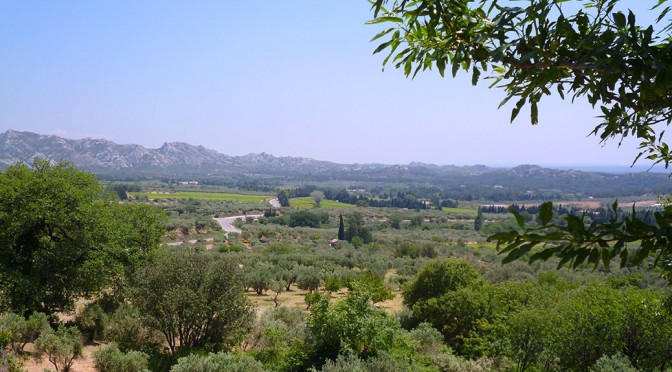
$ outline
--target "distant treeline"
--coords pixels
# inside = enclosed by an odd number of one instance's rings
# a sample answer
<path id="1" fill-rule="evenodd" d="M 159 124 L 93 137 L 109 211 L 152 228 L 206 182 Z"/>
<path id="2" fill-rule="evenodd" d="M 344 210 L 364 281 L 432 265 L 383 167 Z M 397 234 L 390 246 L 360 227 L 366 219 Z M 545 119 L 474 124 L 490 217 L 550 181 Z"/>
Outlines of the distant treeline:
<path id="1" fill-rule="evenodd" d="M 326 199 L 347 204 L 374 207 L 385 207 L 415 209 L 428 209 L 432 207 L 439 208 L 456 208 L 458 204 L 457 200 L 447 199 L 440 199 L 437 193 L 426 194 L 421 191 L 385 191 L 380 188 L 365 191 L 363 187 L 359 189 L 353 186 L 354 191 L 349 191 L 344 188 L 319 188 L 313 185 L 308 185 L 301 187 L 288 190 L 289 198 L 304 197 L 308 197 L 313 191 L 318 190 L 323 192 Z"/>
<path id="2" fill-rule="evenodd" d="M 618 208 L 615 213 L 611 207 L 602 206 L 597 208 L 581 208 L 577 206 L 566 206 L 558 204 L 553 206 L 554 214 L 557 218 L 567 215 L 584 216 L 589 217 L 591 221 L 602 223 L 606 223 L 615 219 L 621 221 L 632 216 L 632 209 Z M 510 205 L 523 216 L 527 220 L 538 219 L 540 205 L 533 205 L 529 206 L 516 204 Z M 656 225 L 656 223 L 653 211 L 649 210 L 641 210 L 636 212 L 638 217 L 648 224 Z M 509 213 L 508 207 L 500 205 L 481 206 L 482 213 Z"/>

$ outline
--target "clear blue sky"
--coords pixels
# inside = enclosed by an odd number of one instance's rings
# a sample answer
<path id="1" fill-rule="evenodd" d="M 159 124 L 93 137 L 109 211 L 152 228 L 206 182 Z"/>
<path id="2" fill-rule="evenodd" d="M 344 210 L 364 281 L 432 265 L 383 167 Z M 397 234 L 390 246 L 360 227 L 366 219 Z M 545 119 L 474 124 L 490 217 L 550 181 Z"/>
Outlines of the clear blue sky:
<path id="1" fill-rule="evenodd" d="M 629 165 L 636 154 L 636 143 L 626 142 L 618 149 L 614 141 L 603 148 L 597 138 L 587 136 L 597 122 L 596 113 L 587 104 L 548 100 L 541 107 L 539 126 L 531 126 L 525 114 L 509 125 L 510 106 L 496 110 L 504 92 L 487 88 L 487 82 L 472 88 L 467 77 L 442 79 L 435 71 L 422 74 L 414 80 L 406 79 L 400 71 L 389 68 L 381 72 L 381 56 L 371 54 L 376 45 L 368 42 L 379 28 L 363 25 L 371 16 L 367 0 L 318 1 L 310 0 L 272 1 L 4 1 L 0 2 L 0 131 L 15 129 L 74 138 L 94 137 L 155 148 L 166 142 L 181 141 L 205 146 L 230 155 L 265 152 L 278 156 L 300 156 L 345 163 L 410 163 L 511 165 L 527 163 L 547 165 Z M 637 12 L 657 2 L 629 1 Z"/>

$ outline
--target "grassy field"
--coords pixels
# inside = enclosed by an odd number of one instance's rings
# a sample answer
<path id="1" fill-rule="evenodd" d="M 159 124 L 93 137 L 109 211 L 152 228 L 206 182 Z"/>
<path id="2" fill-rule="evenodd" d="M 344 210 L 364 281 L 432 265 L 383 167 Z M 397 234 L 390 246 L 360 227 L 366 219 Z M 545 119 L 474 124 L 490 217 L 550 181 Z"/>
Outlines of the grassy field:
<path id="1" fill-rule="evenodd" d="M 477 210 L 473 209 L 457 208 L 442 208 L 442 211 L 452 213 L 462 214 L 473 215 L 477 215 Z"/>
<path id="2" fill-rule="evenodd" d="M 298 198 L 294 198 L 290 199 L 290 206 L 298 208 L 315 208 L 315 202 L 313 198 L 309 197 L 300 197 Z M 321 207 L 326 208 L 354 208 L 355 206 L 353 205 L 325 199 L 321 203 Z"/>
<path id="3" fill-rule="evenodd" d="M 225 201 L 234 201 L 244 203 L 259 203 L 273 198 L 273 196 L 254 195 L 208 192 L 186 192 L 164 193 L 157 193 L 137 192 L 131 194 L 137 198 L 141 198 L 146 197 L 150 199 L 191 199 L 202 200 Z"/>

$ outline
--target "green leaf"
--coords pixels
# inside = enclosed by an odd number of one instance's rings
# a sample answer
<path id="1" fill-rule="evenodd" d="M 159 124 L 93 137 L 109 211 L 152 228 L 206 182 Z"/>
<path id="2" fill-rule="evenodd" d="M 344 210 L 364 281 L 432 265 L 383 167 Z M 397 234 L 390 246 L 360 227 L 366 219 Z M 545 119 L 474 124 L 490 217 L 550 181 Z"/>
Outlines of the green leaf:
<path id="1" fill-rule="evenodd" d="M 436 61 L 436 65 L 441 77 L 444 77 L 445 68 L 446 66 L 445 59 L 443 58 L 438 58 Z"/>
<path id="2" fill-rule="evenodd" d="M 472 70 L 472 85 L 476 86 L 478 82 L 481 72 L 475 65 Z"/>
<path id="3" fill-rule="evenodd" d="M 628 251 L 627 249 L 623 249 L 625 250 L 621 251 L 620 258 L 621 258 L 620 263 L 620 267 L 622 268 L 626 267 L 628 258 Z"/>
<path id="4" fill-rule="evenodd" d="M 531 102 L 530 110 L 531 116 L 531 122 L 533 125 L 538 124 L 538 111 L 537 102 L 533 101 L 534 102 Z"/>
<path id="5" fill-rule="evenodd" d="M 626 25 L 626 19 L 625 15 L 621 12 L 618 12 L 613 14 L 613 17 L 615 25 L 619 28 L 624 28 Z"/>
<path id="6" fill-rule="evenodd" d="M 549 249 L 544 249 L 530 256 L 529 263 L 531 264 L 538 260 L 546 261 L 555 255 L 556 249 L 552 248 L 547 248 Z"/>
<path id="7" fill-rule="evenodd" d="M 503 264 L 506 264 L 516 260 L 528 253 L 534 245 L 533 243 L 528 243 L 515 250 L 511 251 L 502 261 Z"/>
<path id="8" fill-rule="evenodd" d="M 389 41 L 381 44 L 374 50 L 373 54 L 376 54 L 387 48 L 392 42 L 393 41 Z"/>
<path id="9" fill-rule="evenodd" d="M 509 206 L 508 208 L 509 212 L 513 214 L 516 219 L 517 222 L 521 229 L 524 229 L 525 227 L 525 221 L 521 214 L 512 206 Z"/>
<path id="10" fill-rule="evenodd" d="M 376 40 L 386 35 L 390 32 L 394 30 L 394 28 L 389 28 L 383 31 L 382 31 L 376 35 L 370 40 L 371 42 Z"/>
<path id="11" fill-rule="evenodd" d="M 492 235 L 487 238 L 488 243 L 489 242 L 494 241 L 504 241 L 508 242 L 513 241 L 516 237 L 520 236 L 519 235 L 517 231 L 506 231 L 504 232 L 500 232 Z"/>
<path id="12" fill-rule="evenodd" d="M 403 19 L 398 17 L 392 17 L 386 16 L 388 17 L 381 17 L 365 22 L 365 24 L 370 25 L 382 23 L 387 22 L 391 22 L 401 24 L 403 24 Z"/>

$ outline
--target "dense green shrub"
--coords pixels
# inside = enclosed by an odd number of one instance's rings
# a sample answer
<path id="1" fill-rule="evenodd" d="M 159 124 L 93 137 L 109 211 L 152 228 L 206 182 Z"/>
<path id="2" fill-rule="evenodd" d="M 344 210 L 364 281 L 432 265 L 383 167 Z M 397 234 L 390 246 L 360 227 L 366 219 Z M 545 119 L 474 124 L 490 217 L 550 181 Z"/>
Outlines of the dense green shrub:
<path id="1" fill-rule="evenodd" d="M 179 359 L 176 365 L 171 368 L 170 372 L 216 372 L 220 371 L 235 372 L 264 372 L 265 370 L 262 363 L 250 356 L 245 354 L 238 354 L 221 352 L 216 354 L 210 354 L 206 356 L 191 355 Z"/>
<path id="2" fill-rule="evenodd" d="M 120 350 L 116 344 L 113 342 L 106 346 L 102 347 L 95 351 L 93 355 L 95 368 L 99 372 L 138 372 L 147 371 L 149 356 L 142 352 L 132 350 L 125 353 Z"/>
<path id="3" fill-rule="evenodd" d="M 163 336 L 157 331 L 148 327 L 144 324 L 139 312 L 128 304 L 122 304 L 113 314 L 110 318 L 105 329 L 105 339 L 115 343 L 122 352 L 126 352 L 132 350 L 137 350 L 152 354 L 158 350 L 163 342 Z"/>
<path id="4" fill-rule="evenodd" d="M 134 276 L 131 292 L 133 305 L 140 311 L 146 324 L 162 333 L 172 353 L 178 348 L 189 349 L 208 345 L 217 348 L 226 348 L 239 342 L 246 332 L 254 317 L 252 306 L 243 291 L 242 273 L 237 263 L 218 253 L 207 253 L 200 251 L 189 251 L 180 249 L 167 251 L 140 268 Z"/>
<path id="5" fill-rule="evenodd" d="M 79 314 L 75 318 L 75 323 L 86 339 L 88 343 L 96 340 L 100 340 L 104 338 L 104 330 L 108 321 L 108 315 L 103 310 L 100 304 L 94 302 L 85 306 Z"/>
<path id="6" fill-rule="evenodd" d="M 404 299 L 404 303 L 411 307 L 419 301 L 428 300 L 439 296 L 448 292 L 457 290 L 482 280 L 481 275 L 468 260 L 460 259 L 439 259 L 431 262 L 421 269 L 413 279 L 404 289 L 403 293 Z"/>

